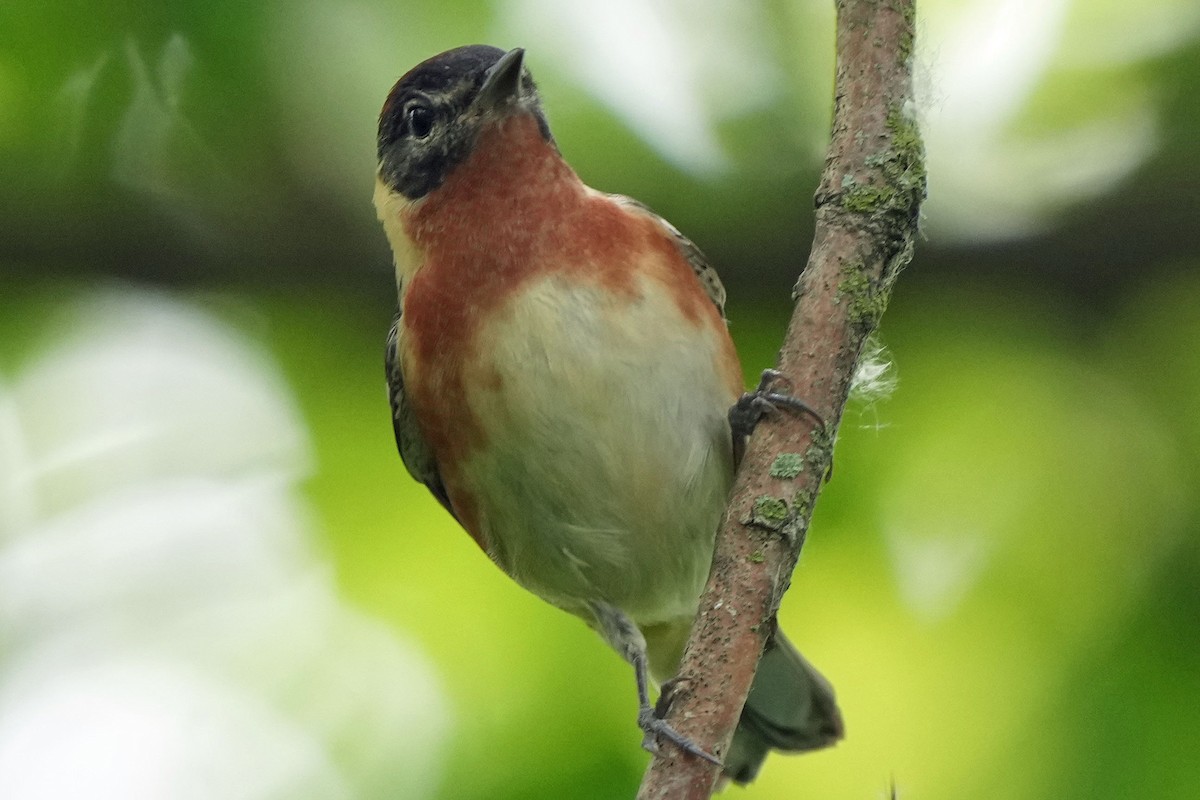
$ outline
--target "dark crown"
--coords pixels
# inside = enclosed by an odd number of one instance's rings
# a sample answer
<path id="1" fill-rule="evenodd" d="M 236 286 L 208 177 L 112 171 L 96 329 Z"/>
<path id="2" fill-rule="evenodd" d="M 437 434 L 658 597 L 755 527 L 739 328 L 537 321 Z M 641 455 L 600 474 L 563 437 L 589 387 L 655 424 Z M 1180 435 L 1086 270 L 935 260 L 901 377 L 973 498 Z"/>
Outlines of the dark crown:
<path id="1" fill-rule="evenodd" d="M 380 113 L 377 146 L 380 177 L 392 188 L 410 199 L 418 199 L 441 185 L 452 170 L 468 156 L 479 131 L 487 122 L 518 110 L 535 114 L 546 140 L 553 141 L 539 103 L 536 87 L 522 63 L 523 53 L 484 45 L 470 45 L 443 52 L 415 66 L 394 85 Z M 510 103 L 498 110 L 481 98 L 481 92 L 494 70 L 505 71 L 512 77 Z"/>

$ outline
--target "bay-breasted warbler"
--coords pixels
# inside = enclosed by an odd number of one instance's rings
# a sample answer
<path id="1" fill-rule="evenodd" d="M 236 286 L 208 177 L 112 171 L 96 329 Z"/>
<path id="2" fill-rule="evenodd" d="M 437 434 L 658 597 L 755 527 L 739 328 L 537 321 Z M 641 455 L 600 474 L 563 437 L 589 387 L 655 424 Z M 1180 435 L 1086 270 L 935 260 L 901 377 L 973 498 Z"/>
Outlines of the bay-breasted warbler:
<path id="1" fill-rule="evenodd" d="M 674 675 L 710 568 L 713 544 L 734 473 L 734 441 L 727 413 L 743 392 L 741 368 L 723 316 L 724 288 L 698 249 L 672 226 L 635 201 L 588 188 L 560 155 L 521 51 L 470 45 L 442 53 L 414 67 L 393 86 L 380 115 L 375 205 L 394 254 L 400 313 L 388 339 L 386 365 L 396 438 L 404 463 L 506 574 L 544 600 L 583 619 L 635 668 L 640 704 L 639 722 L 651 750 L 660 737 L 706 756 L 668 726 L 650 706 L 648 681 Z M 769 750 L 801 751 L 827 746 L 842 736 L 841 720 L 830 685 L 777 632 L 767 648 L 723 769 L 737 782 L 752 780 Z"/>

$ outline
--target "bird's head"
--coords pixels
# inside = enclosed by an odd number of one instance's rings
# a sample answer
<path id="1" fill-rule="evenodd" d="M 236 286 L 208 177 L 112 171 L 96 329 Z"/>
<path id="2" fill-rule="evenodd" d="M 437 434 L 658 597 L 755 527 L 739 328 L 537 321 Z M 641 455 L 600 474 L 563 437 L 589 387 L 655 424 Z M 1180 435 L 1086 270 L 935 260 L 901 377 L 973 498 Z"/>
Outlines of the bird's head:
<path id="1" fill-rule="evenodd" d="M 446 51 L 415 66 L 394 85 L 383 107 L 379 121 L 378 135 L 379 181 L 391 192 L 402 196 L 411 203 L 436 190 L 471 153 L 480 132 L 517 114 L 533 115 L 546 142 L 553 142 L 534 82 L 524 64 L 524 51 L 519 48 L 506 52 L 492 46 L 474 45 Z"/>

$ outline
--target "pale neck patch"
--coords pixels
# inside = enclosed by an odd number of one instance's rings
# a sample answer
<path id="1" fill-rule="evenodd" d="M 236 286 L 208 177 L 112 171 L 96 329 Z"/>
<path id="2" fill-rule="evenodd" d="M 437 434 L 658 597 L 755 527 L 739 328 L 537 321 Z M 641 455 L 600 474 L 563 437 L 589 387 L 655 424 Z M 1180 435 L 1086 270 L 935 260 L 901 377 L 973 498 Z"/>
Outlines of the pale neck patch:
<path id="1" fill-rule="evenodd" d="M 398 291 L 402 291 L 416 272 L 422 260 L 422 253 L 405 231 L 403 219 L 423 200 L 412 201 L 388 187 L 384 181 L 377 176 L 374 189 L 373 200 L 378 217 L 382 224 L 393 253 L 395 273 Z"/>

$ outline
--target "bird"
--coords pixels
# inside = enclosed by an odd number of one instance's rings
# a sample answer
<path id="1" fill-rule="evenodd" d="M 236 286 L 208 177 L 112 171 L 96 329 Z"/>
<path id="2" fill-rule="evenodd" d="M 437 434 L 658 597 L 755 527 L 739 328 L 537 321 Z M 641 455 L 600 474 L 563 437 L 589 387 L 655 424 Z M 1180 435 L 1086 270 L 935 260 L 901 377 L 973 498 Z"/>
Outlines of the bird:
<path id="1" fill-rule="evenodd" d="M 754 779 L 769 751 L 800 752 L 830 746 L 844 735 L 841 715 L 830 683 L 777 631 L 770 637 L 732 743 L 719 759 L 674 730 L 650 702 L 651 687 L 674 676 L 711 565 L 714 543 L 746 432 L 731 427 L 730 410 L 745 396 L 741 366 L 724 317 L 725 289 L 700 250 L 674 227 L 637 200 L 591 189 L 560 153 L 522 50 L 470 44 L 440 53 L 414 66 L 393 85 L 379 114 L 374 205 L 394 259 L 398 312 L 385 344 L 385 368 L 395 436 L 402 461 L 498 567 L 522 587 L 591 626 L 634 670 L 644 747 L 654 752 L 664 740 L 721 765 L 726 777 L 742 784 Z"/>

